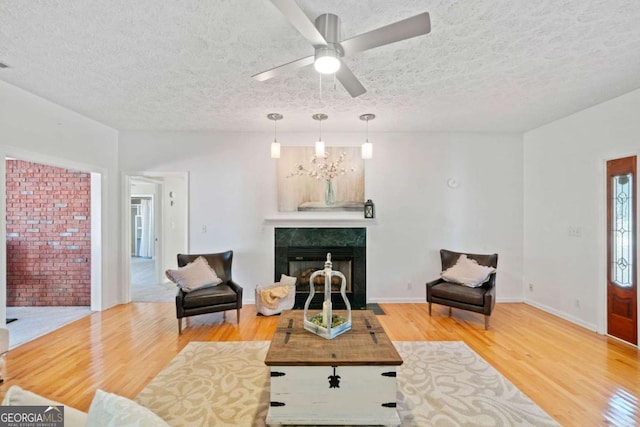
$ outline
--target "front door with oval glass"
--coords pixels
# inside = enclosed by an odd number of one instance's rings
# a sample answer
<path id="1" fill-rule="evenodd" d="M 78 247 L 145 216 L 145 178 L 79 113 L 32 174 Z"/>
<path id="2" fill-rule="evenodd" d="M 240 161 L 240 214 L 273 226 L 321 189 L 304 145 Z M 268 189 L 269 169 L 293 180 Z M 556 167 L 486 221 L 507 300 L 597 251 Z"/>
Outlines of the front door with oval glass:
<path id="1" fill-rule="evenodd" d="M 637 344 L 637 281 L 636 246 L 636 156 L 607 161 L 607 324 L 607 334 L 633 344 Z"/>

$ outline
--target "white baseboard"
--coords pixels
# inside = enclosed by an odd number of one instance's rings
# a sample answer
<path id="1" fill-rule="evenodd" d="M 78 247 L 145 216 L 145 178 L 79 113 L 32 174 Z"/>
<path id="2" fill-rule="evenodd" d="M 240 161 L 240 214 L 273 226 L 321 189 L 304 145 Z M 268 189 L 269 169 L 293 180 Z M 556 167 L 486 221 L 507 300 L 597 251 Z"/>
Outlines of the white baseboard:
<path id="1" fill-rule="evenodd" d="M 534 301 L 525 299 L 524 302 L 525 303 L 539 309 L 563 319 L 597 333 L 598 333 L 598 329 L 596 325 L 591 323 L 586 322 L 580 319 L 562 312 L 553 308 L 547 306 Z"/>
<path id="2" fill-rule="evenodd" d="M 524 303 L 532 306 L 563 319 L 597 333 L 598 333 L 596 325 L 591 323 L 585 322 L 580 319 L 539 303 L 522 298 L 497 298 L 496 303 Z M 412 298 L 371 298 L 366 302 L 373 303 L 426 303 L 426 299 L 419 297 L 414 297 Z"/>
<path id="3" fill-rule="evenodd" d="M 427 304 L 425 298 L 419 297 L 415 297 L 411 298 L 383 298 L 385 299 L 373 298 L 367 299 L 367 303 L 423 303 Z M 255 304 L 255 297 L 253 298 L 243 298 L 243 304 L 247 304 L 250 305 Z M 337 300 L 333 300 L 334 302 Z"/>
<path id="4" fill-rule="evenodd" d="M 399 298 L 368 298 L 367 303 L 426 303 L 426 299 L 423 297 L 403 297 Z M 495 301 L 498 303 L 525 303 L 526 301 L 520 298 L 499 298 Z M 243 298 L 243 304 L 255 304 L 255 298 Z M 538 307 L 540 308 L 544 310 L 544 308 Z"/>
<path id="5" fill-rule="evenodd" d="M 524 303 L 525 301 L 521 298 L 497 298 L 496 301 L 496 303 Z"/>
<path id="6" fill-rule="evenodd" d="M 369 303 L 427 303 L 427 302 L 425 297 L 409 297 L 407 298 L 370 298 L 366 301 Z M 496 301 L 498 303 L 521 303 L 526 302 L 521 298 L 497 298 Z"/>
<path id="7" fill-rule="evenodd" d="M 496 303 L 524 303 L 556 316 L 563 319 L 592 331 L 598 332 L 596 325 L 591 323 L 585 322 L 580 319 L 534 301 L 520 298 L 497 298 Z M 427 303 L 424 297 L 404 297 L 402 298 L 368 298 L 367 303 Z M 243 304 L 255 304 L 255 298 L 247 298 L 243 300 Z"/>
<path id="8" fill-rule="evenodd" d="M 366 303 L 426 303 L 425 297 L 404 297 L 402 298 L 368 298 Z"/>

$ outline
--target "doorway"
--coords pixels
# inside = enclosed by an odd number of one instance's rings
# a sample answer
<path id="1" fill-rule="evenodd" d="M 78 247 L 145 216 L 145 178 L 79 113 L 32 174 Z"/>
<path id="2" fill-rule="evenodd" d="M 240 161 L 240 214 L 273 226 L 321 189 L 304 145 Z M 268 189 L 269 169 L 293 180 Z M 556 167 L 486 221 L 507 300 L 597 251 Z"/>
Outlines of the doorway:
<path id="1" fill-rule="evenodd" d="M 56 329 L 78 318 L 90 314 L 95 295 L 94 285 L 99 282 L 99 277 L 95 277 L 96 264 L 101 258 L 94 239 L 100 239 L 100 227 L 94 220 L 100 205 L 96 200 L 100 195 L 100 176 L 91 172 L 50 165 L 35 161 L 6 157 L 4 167 L 6 227 L 5 231 L 6 269 L 6 304 L 4 308 L 11 348 Z"/>
<path id="2" fill-rule="evenodd" d="M 144 173 L 135 175 L 128 175 L 125 180 L 127 184 L 127 223 L 125 240 L 129 254 L 128 261 L 130 300 L 134 302 L 169 302 L 175 299 L 176 287 L 164 276 L 164 271 L 175 266 L 176 253 L 186 252 L 186 236 L 187 212 L 185 200 L 187 191 L 185 174 Z"/>
<path id="3" fill-rule="evenodd" d="M 637 344 L 637 266 L 636 235 L 637 231 L 636 200 L 636 156 L 633 156 L 607 161 L 607 319 L 607 334 L 633 344 Z"/>
<path id="4" fill-rule="evenodd" d="M 158 269 L 159 264 L 156 256 L 161 239 L 160 231 L 156 224 L 162 217 L 158 218 L 156 202 L 161 194 L 162 186 L 162 180 L 140 177 L 132 177 L 130 187 L 130 240 L 130 281 L 132 301 L 137 302 L 148 302 L 152 296 L 152 301 L 158 300 L 158 295 L 162 295 L 162 283 Z"/>
<path id="5" fill-rule="evenodd" d="M 147 301 L 147 297 L 151 295 L 156 296 L 162 292 L 155 292 L 157 287 L 162 287 L 162 282 L 159 277 L 158 269 L 159 265 L 156 254 L 156 247 L 159 241 L 156 229 L 154 195 L 157 190 L 158 184 L 148 183 L 141 183 L 149 187 L 153 193 L 148 195 L 133 194 L 130 199 L 131 215 L 131 237 L 130 241 L 131 249 L 131 272 L 130 283 L 132 291 L 132 301 L 136 302 Z M 141 187 L 140 183 L 132 183 L 132 194 L 135 187 Z"/>

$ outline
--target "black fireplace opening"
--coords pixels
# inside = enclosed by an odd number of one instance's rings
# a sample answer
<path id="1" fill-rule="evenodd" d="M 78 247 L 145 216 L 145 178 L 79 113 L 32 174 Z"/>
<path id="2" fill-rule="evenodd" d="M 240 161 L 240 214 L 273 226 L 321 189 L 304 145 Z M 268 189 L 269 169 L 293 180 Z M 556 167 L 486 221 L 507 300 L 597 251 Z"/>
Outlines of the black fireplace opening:
<path id="1" fill-rule="evenodd" d="M 310 289 L 310 279 L 312 274 L 319 270 L 324 270 L 326 259 L 321 259 L 321 257 L 312 257 L 296 256 L 289 259 L 289 276 L 293 276 L 297 278 L 297 283 L 301 286 L 298 286 L 296 292 L 303 292 L 303 289 Z M 337 259 L 332 255 L 332 271 L 343 273 L 345 280 L 345 293 L 348 294 L 352 293 L 352 257 L 345 259 Z M 325 279 L 324 274 L 320 274 L 314 278 L 314 287 L 315 293 L 324 293 Z M 332 293 L 339 293 L 342 286 L 342 278 L 336 275 L 332 275 L 330 285 Z"/>
<path id="2" fill-rule="evenodd" d="M 354 228 L 275 228 L 275 281 L 279 281 L 281 274 L 297 277 L 294 309 L 303 309 L 310 292 L 310 275 L 316 271 L 323 270 L 327 258 L 327 254 L 331 252 L 332 271 L 340 271 L 346 278 L 346 296 L 353 309 L 366 309 L 366 237 L 364 229 Z M 313 309 L 321 309 L 324 298 L 324 275 L 316 278 L 314 284 L 315 295 L 309 306 Z M 333 308 L 338 310 L 346 308 L 340 293 L 341 278 L 334 276 L 331 282 Z"/>
<path id="3" fill-rule="evenodd" d="M 315 271 L 323 270 L 327 258 L 327 254 L 331 253 L 332 270 L 341 272 L 346 278 L 345 294 L 351 305 L 353 301 L 353 248 L 327 248 L 289 247 L 287 259 L 288 263 L 288 275 L 297 277 L 296 294 L 296 302 L 294 308 L 303 308 L 310 292 L 310 277 Z M 346 306 L 340 294 L 342 279 L 334 274 L 331 278 L 331 289 L 333 308 L 345 310 Z M 325 279 L 324 275 L 319 275 L 314 282 L 315 295 L 310 304 L 310 308 L 321 308 L 324 300 L 324 293 Z"/>

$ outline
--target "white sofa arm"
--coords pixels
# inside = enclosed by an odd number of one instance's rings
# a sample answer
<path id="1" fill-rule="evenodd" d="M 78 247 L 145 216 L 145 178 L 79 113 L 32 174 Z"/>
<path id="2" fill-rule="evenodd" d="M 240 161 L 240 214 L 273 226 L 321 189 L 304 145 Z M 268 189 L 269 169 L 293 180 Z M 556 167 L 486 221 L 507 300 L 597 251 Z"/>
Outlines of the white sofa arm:
<path id="1" fill-rule="evenodd" d="M 18 386 L 14 385 L 9 388 L 2 402 L 2 406 L 41 406 L 53 406 L 60 405 L 64 406 L 64 413 L 65 427 L 85 427 L 87 422 L 87 413 L 55 401 L 50 400 L 29 391 L 24 390 Z"/>

